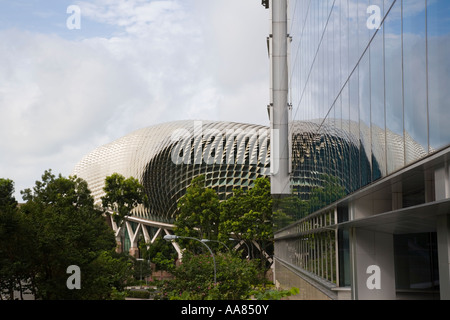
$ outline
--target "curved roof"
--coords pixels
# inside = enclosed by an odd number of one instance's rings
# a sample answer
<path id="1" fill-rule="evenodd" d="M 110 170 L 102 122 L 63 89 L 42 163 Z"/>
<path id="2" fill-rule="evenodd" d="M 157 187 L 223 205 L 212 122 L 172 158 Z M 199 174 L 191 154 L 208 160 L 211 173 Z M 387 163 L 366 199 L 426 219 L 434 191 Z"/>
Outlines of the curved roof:
<path id="1" fill-rule="evenodd" d="M 88 183 L 97 204 L 101 203 L 100 199 L 104 194 L 103 190 L 105 177 L 117 172 L 127 177 L 133 176 L 143 184 L 147 192 L 150 203 L 149 213 L 141 208 L 135 211 L 134 215 L 159 221 L 171 221 L 176 210 L 177 200 L 183 195 L 193 178 L 201 174 L 206 175 L 206 185 L 215 189 L 222 199 L 233 193 L 233 188 L 239 187 L 248 188 L 256 178 L 266 175 L 269 165 L 268 127 L 257 125 L 228 122 L 202 121 L 177 121 L 157 125 L 135 131 L 117 140 L 96 149 L 83 158 L 75 167 L 72 174 L 85 179 Z"/>

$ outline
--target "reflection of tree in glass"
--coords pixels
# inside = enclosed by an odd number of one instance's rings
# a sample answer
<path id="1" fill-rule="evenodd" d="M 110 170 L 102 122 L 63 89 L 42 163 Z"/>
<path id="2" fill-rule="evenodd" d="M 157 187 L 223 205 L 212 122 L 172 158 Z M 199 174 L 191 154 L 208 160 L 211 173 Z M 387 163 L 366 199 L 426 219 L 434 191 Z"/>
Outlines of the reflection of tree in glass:
<path id="1" fill-rule="evenodd" d="M 299 196 L 294 194 L 286 198 L 274 200 L 274 225 L 276 230 L 284 227 L 340 199 L 346 195 L 345 189 L 339 182 L 338 178 L 324 173 L 321 180 L 323 181 L 322 186 L 317 186 L 312 189 L 308 200 L 302 200 Z"/>

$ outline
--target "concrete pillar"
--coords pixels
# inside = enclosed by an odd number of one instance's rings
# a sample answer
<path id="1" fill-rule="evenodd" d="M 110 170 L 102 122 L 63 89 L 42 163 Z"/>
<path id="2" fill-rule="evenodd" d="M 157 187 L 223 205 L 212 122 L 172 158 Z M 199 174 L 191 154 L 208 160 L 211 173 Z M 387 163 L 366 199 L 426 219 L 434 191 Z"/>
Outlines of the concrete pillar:
<path id="1" fill-rule="evenodd" d="M 135 258 L 138 258 L 139 256 L 139 249 L 136 247 L 131 247 L 129 250 L 129 255 Z"/>
<path id="2" fill-rule="evenodd" d="M 352 284 L 352 298 L 356 300 L 396 300 L 395 283 L 394 248 L 393 235 L 390 234 L 355 228 L 351 232 L 350 242 L 351 244 Z"/>
<path id="3" fill-rule="evenodd" d="M 116 236 L 116 249 L 116 253 L 122 253 L 123 251 L 123 242 L 121 237 L 120 236 Z"/>
<path id="4" fill-rule="evenodd" d="M 450 198 L 450 167 L 447 162 L 442 166 L 440 167 L 435 169 L 435 189 L 434 187 L 435 195 L 435 200 L 437 201 Z"/>
<path id="5" fill-rule="evenodd" d="M 441 300 L 450 300 L 450 214 L 446 215 L 438 216 L 437 225 L 437 230 L 438 260 L 439 272 L 440 292 L 440 296 Z"/>

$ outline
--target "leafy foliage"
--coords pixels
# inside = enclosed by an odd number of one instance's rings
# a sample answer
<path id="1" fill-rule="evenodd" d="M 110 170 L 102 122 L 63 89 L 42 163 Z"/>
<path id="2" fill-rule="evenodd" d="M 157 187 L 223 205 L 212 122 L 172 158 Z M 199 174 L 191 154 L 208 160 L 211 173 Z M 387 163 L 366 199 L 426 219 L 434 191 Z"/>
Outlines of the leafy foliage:
<path id="1" fill-rule="evenodd" d="M 196 255 L 187 252 L 183 257 L 183 263 L 173 271 L 176 280 L 166 281 L 162 287 L 157 299 L 168 299 L 173 300 L 177 299 L 188 300 L 230 300 L 245 299 L 249 298 L 252 288 L 260 282 L 260 278 L 258 276 L 257 261 L 252 261 L 244 260 L 234 255 L 227 253 L 216 254 L 215 257 L 217 272 L 217 283 L 213 282 L 214 264 L 211 255 L 205 254 Z"/>
<path id="2" fill-rule="evenodd" d="M 290 288 L 292 289 L 285 290 L 281 290 L 264 287 L 259 287 L 252 291 L 251 293 L 256 300 L 280 300 L 286 297 L 296 295 L 299 293 L 299 289 L 295 287 Z"/>
<path id="3" fill-rule="evenodd" d="M 141 250 L 143 253 L 142 257 L 151 261 L 155 264 L 155 270 L 158 271 L 160 270 L 171 271 L 173 270 L 175 266 L 174 262 L 178 255 L 177 253 L 171 244 L 159 237 L 150 247 L 148 251 L 146 250 Z M 141 246 L 143 249 L 147 246 L 145 244 Z"/>
<path id="4" fill-rule="evenodd" d="M 148 206 L 148 199 L 143 186 L 139 182 L 136 178 L 133 177 L 125 178 L 122 174 L 115 173 L 110 176 L 106 177 L 104 190 L 106 195 L 101 198 L 103 207 L 112 211 L 114 219 L 117 224 L 120 224 L 126 216 L 130 215 L 132 210 L 139 205 Z"/>
<path id="5" fill-rule="evenodd" d="M 13 298 L 13 294 L 16 289 L 21 294 L 28 289 L 23 287 L 22 280 L 29 278 L 32 274 L 32 266 L 30 262 L 31 248 L 27 245 L 32 243 L 28 226 L 24 224 L 24 217 L 18 209 L 16 200 L 13 195 L 14 193 L 14 182 L 8 179 L 0 179 L 0 298 L 2 294 L 7 298 Z"/>
<path id="6" fill-rule="evenodd" d="M 177 216 L 175 223 L 176 228 L 175 233 L 180 236 L 189 237 L 193 237 L 201 239 L 205 238 L 211 240 L 218 240 L 220 216 L 220 204 L 219 199 L 215 191 L 205 187 L 205 176 L 201 175 L 193 179 L 192 183 L 187 189 L 186 193 L 178 202 L 179 213 Z M 195 250 L 196 245 L 182 240 L 183 245 L 192 250 Z"/>
<path id="7" fill-rule="evenodd" d="M 109 299 L 114 286 L 121 287 L 127 276 L 129 267 L 127 259 L 116 255 L 114 251 L 115 243 L 113 232 L 106 223 L 101 211 L 94 208 L 94 201 L 85 181 L 76 177 L 65 178 L 60 175 L 57 177 L 49 170 L 42 175 L 42 181 L 37 181 L 33 189 L 27 189 L 21 192 L 26 203 L 20 206 L 9 206 L 10 211 L 0 209 L 0 249 L 0 266 L 1 270 L 0 290 L 10 298 L 14 298 L 13 290 L 19 290 L 21 294 L 27 290 L 40 299 Z M 68 276 L 66 268 L 71 265 L 76 265 L 81 269 L 81 290 L 68 290 L 66 283 Z M 2 204 L 9 197 L 1 194 Z M 7 203 L 14 204 L 10 198 Z"/>
<path id="8" fill-rule="evenodd" d="M 220 229 L 221 239 L 226 240 L 231 235 L 240 240 L 248 241 L 250 243 L 257 243 L 259 247 L 258 251 L 262 269 L 267 269 L 267 258 L 265 254 L 271 254 L 273 242 L 273 224 L 272 201 L 269 178 L 257 178 L 254 186 L 246 193 L 239 189 L 235 190 L 233 196 L 221 204 Z"/>

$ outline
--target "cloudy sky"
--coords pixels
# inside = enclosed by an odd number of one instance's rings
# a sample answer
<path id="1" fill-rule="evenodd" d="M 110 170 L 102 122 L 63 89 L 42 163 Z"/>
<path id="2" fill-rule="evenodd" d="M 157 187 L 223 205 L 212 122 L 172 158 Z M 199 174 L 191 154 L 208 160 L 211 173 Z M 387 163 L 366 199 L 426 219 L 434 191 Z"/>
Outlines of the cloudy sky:
<path id="1" fill-rule="evenodd" d="M 69 175 L 77 162 L 94 148 L 119 138 L 137 129 L 168 121 L 194 119 L 234 121 L 268 125 L 266 106 L 269 100 L 269 65 L 266 43 L 269 27 L 269 12 L 262 7 L 259 0 L 101 0 L 87 1 L 45 0 L 0 0 L 0 177 L 15 180 L 17 200 L 22 201 L 19 191 L 33 186 L 45 170 L 52 169 L 55 174 Z M 74 4 L 80 9 L 79 24 L 75 12 L 67 9 Z"/>

